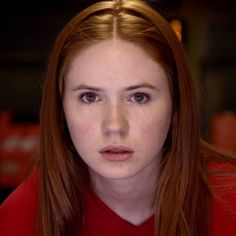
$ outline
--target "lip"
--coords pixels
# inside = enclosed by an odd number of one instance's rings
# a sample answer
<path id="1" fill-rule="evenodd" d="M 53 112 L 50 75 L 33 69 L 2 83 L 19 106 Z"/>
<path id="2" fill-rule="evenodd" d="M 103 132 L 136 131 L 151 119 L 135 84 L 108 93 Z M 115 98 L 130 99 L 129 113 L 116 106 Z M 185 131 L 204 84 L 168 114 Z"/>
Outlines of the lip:
<path id="1" fill-rule="evenodd" d="M 109 145 L 99 150 L 99 152 L 104 159 L 115 162 L 120 162 L 125 161 L 131 158 L 134 152 L 134 150 L 125 146 L 121 145 Z"/>

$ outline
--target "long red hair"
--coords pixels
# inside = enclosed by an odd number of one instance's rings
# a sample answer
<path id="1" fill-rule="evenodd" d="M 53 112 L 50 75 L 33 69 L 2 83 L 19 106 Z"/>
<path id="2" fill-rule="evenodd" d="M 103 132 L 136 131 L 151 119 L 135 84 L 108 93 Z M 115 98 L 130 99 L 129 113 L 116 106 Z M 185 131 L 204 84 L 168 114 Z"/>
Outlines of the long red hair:
<path id="1" fill-rule="evenodd" d="M 76 232 L 83 236 L 83 184 L 89 180 L 87 168 L 75 150 L 70 138 L 64 116 L 62 105 L 64 76 L 74 53 L 81 49 L 99 41 L 116 37 L 133 43 L 145 49 L 166 71 L 168 75 L 173 106 L 171 126 L 164 148 L 165 154 L 161 162 L 161 168 L 157 177 L 155 202 L 156 234 L 162 236 L 192 236 L 207 235 L 209 222 L 205 219 L 210 219 L 209 208 L 210 192 L 208 186 L 205 153 L 217 153 L 200 140 L 196 99 L 194 86 L 190 71 L 183 47 L 172 30 L 168 22 L 156 11 L 142 1 L 134 0 L 115 1 L 111 0 L 97 3 L 87 8 L 74 17 L 62 30 L 58 36 L 51 53 L 48 64 L 41 110 L 41 158 L 40 162 L 41 174 L 41 196 L 38 222 L 39 234 L 50 236 L 59 235 L 72 235 Z M 75 220 L 80 222 L 75 229 Z"/>

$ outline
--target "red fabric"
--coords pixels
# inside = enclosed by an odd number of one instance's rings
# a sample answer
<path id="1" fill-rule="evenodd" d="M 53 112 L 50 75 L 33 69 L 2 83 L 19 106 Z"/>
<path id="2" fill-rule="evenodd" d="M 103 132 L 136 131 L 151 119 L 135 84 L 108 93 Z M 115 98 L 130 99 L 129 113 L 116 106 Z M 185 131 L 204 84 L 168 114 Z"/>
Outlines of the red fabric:
<path id="1" fill-rule="evenodd" d="M 39 187 L 38 180 L 38 171 L 37 171 L 25 181 L 16 188 L 16 189 L 7 199 L 0 207 L 0 236 L 31 236 L 35 235 L 35 229 L 37 210 L 39 190 L 38 185 Z"/>
<path id="2" fill-rule="evenodd" d="M 38 174 L 36 172 L 16 189 L 0 207 L 0 236 L 33 236 L 35 231 L 36 218 L 38 202 Z M 135 226 L 122 219 L 110 209 L 90 190 L 86 193 L 86 207 L 87 207 L 85 223 L 86 222 L 87 236 L 129 236 L 133 235 L 138 236 L 152 236 L 154 228 L 154 218 L 152 217 L 139 226 Z M 235 189 L 236 183 L 236 179 L 229 179 L 224 182 L 226 185 L 226 191 L 219 191 L 221 200 L 214 198 L 212 204 L 212 213 L 213 215 L 211 223 L 211 236 L 236 236 L 236 193 Z M 218 179 L 211 179 L 212 186 L 215 188 L 217 184 L 222 184 L 222 180 Z"/>
<path id="3" fill-rule="evenodd" d="M 209 181 L 210 181 L 211 186 L 215 193 L 215 195 L 212 201 L 212 219 L 211 224 L 212 232 L 211 236 L 236 236 L 236 178 L 234 177 L 226 176 L 222 175 L 222 177 L 211 177 Z M 229 171 L 233 171 L 235 176 L 235 165 L 223 163 L 221 164 L 213 164 L 209 166 L 209 169 L 216 171 L 226 170 Z"/>
<path id="4" fill-rule="evenodd" d="M 144 222 L 140 226 L 136 226 L 126 221 L 120 217 L 105 204 L 92 190 L 88 190 L 86 198 L 86 205 L 87 209 L 85 218 L 86 220 L 85 224 L 86 228 L 85 231 L 87 234 L 85 235 L 92 236 L 134 236 L 132 235 L 139 236 L 154 236 L 154 217 L 151 217 Z"/>

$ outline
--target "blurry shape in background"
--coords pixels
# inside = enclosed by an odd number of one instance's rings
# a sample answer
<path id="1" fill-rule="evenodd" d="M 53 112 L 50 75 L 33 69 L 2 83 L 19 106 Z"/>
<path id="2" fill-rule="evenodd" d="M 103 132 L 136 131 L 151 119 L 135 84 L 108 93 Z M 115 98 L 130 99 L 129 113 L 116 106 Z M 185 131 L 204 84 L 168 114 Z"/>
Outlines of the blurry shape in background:
<path id="1" fill-rule="evenodd" d="M 0 187 L 9 188 L 14 188 L 20 183 L 24 180 L 30 170 L 30 166 L 37 157 L 39 153 L 39 127 L 38 123 L 12 123 L 12 115 L 10 111 L 0 112 L 0 168 Z"/>
<path id="2" fill-rule="evenodd" d="M 182 23 L 181 21 L 177 19 L 174 19 L 170 21 L 170 24 L 172 28 L 176 34 L 180 42 L 181 40 L 182 42 Z"/>
<path id="3" fill-rule="evenodd" d="M 220 113 L 216 113 L 212 116 L 211 123 L 211 143 L 221 148 L 232 151 L 236 153 L 236 113 L 234 112 L 224 112 Z"/>

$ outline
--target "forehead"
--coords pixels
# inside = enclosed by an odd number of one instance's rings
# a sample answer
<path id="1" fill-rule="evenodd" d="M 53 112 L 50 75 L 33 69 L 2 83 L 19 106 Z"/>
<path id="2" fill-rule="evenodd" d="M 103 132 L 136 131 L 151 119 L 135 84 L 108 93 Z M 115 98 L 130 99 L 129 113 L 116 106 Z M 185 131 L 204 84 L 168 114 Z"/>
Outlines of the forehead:
<path id="1" fill-rule="evenodd" d="M 147 80 L 155 80 L 166 77 L 166 73 L 160 64 L 156 61 L 141 47 L 131 43 L 117 39 L 110 40 L 105 40 L 77 51 L 73 56 L 64 79 L 70 82 L 82 82 L 101 83 L 113 80 L 121 82 L 128 82 L 132 83 L 139 82 L 147 82 Z"/>

